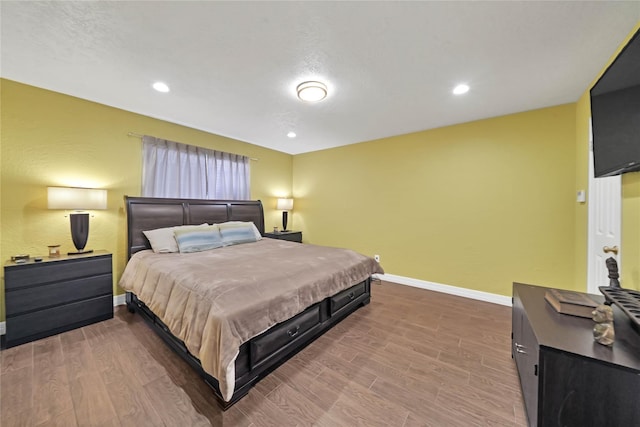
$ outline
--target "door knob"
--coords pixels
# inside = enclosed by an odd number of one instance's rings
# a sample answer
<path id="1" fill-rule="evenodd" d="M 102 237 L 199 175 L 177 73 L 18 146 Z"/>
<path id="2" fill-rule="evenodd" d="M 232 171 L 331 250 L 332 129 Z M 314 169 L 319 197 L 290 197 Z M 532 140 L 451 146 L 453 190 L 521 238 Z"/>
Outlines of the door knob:
<path id="1" fill-rule="evenodd" d="M 603 248 L 603 252 L 606 253 L 613 253 L 616 255 L 618 254 L 619 250 L 620 249 L 616 246 L 611 247 L 605 246 Z"/>

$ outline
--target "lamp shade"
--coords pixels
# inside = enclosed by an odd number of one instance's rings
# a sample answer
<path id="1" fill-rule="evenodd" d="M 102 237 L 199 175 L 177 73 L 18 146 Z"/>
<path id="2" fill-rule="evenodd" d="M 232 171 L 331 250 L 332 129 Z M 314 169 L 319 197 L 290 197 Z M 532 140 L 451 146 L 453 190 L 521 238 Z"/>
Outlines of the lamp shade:
<path id="1" fill-rule="evenodd" d="M 287 211 L 293 209 L 293 199 L 291 198 L 281 198 L 277 199 L 277 204 L 276 209 L 279 210 L 283 210 Z"/>
<path id="2" fill-rule="evenodd" d="M 107 205 L 107 190 L 103 189 L 75 188 L 61 187 L 48 187 L 48 209 L 55 209 L 84 210 L 91 210 L 106 209 Z"/>

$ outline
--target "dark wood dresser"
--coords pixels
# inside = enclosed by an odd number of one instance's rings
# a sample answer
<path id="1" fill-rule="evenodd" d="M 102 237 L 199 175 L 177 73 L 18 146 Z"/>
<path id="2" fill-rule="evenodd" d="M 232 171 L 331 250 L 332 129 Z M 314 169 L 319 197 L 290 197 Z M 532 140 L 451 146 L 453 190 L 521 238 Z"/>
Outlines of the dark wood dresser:
<path id="1" fill-rule="evenodd" d="M 7 261 L 5 268 L 6 333 L 3 337 L 2 347 L 7 348 L 76 328 L 113 317 L 113 300 L 112 255 L 105 251 L 97 251 L 86 255 L 61 256 L 56 258 L 43 257 L 43 261 L 35 262 L 33 258 L 22 265 Z"/>
<path id="2" fill-rule="evenodd" d="M 590 319 L 557 313 L 544 299 L 546 288 L 513 283 L 512 352 L 520 378 L 529 426 L 560 426 L 567 427 L 606 426 L 625 426 L 640 425 L 640 406 L 637 401 L 640 394 L 640 334 L 634 330 L 628 318 L 618 308 L 614 306 L 616 341 L 611 349 L 594 342 L 592 332 L 594 322 Z M 599 302 L 605 301 L 602 297 L 593 296 Z"/>
<path id="3" fill-rule="evenodd" d="M 264 237 L 282 240 L 293 241 L 293 242 L 302 243 L 302 231 L 280 231 L 278 232 L 268 232 L 264 233 Z"/>

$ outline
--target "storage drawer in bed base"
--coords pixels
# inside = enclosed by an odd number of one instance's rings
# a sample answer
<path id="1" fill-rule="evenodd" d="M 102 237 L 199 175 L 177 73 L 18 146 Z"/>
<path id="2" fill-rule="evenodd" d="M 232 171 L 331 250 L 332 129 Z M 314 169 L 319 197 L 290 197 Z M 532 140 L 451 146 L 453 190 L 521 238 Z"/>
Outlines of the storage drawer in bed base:
<path id="1" fill-rule="evenodd" d="M 250 340 L 250 367 L 253 369 L 273 357 L 279 350 L 295 344 L 300 339 L 308 332 L 321 323 L 321 304 L 316 304 L 303 312 L 288 320 L 271 328 L 264 333 Z"/>
<path id="2" fill-rule="evenodd" d="M 330 314 L 333 315 L 340 310 L 348 306 L 353 301 L 357 298 L 364 294 L 366 291 L 365 281 L 345 290 L 330 298 Z"/>
<path id="3" fill-rule="evenodd" d="M 222 399 L 217 380 L 203 370 L 200 361 L 188 351 L 183 342 L 171 334 L 167 326 L 141 301 L 134 294 L 126 293 L 127 305 L 130 311 L 137 311 L 142 315 L 167 344 L 195 369 L 212 389 L 220 406 L 226 410 L 246 394 L 258 381 L 299 352 L 305 347 L 355 310 L 369 303 L 370 299 L 370 279 L 367 280 L 322 301 L 310 307 L 293 318 L 274 326 L 264 333 L 241 345 L 235 364 L 236 379 L 234 393 L 229 403 Z M 338 298 L 338 309 L 333 298 Z M 345 294 L 348 300 L 343 305 Z"/>
<path id="4" fill-rule="evenodd" d="M 184 353 L 189 353 L 184 342 L 173 335 L 165 324 L 147 307 L 145 303 L 139 300 L 135 294 L 127 292 L 126 295 L 126 300 L 127 306 L 130 312 L 137 312 L 141 314 L 145 320 L 147 320 L 167 343 L 175 350 Z"/>

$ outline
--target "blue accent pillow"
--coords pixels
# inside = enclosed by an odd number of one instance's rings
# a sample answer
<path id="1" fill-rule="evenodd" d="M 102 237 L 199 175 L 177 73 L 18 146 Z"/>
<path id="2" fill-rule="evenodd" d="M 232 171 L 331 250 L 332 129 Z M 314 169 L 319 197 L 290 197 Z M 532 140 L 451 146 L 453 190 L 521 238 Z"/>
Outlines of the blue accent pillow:
<path id="1" fill-rule="evenodd" d="M 175 232 L 179 230 L 191 230 L 197 227 L 208 227 L 207 222 L 200 225 L 188 225 L 169 227 L 161 228 L 152 230 L 142 231 L 147 238 L 152 248 L 155 253 L 169 253 L 180 252 L 175 238 Z"/>
<path id="2" fill-rule="evenodd" d="M 183 230 L 176 230 L 174 233 L 175 237 L 180 253 L 187 253 L 198 252 L 222 247 L 224 244 L 220 231 L 217 225 L 211 225 L 213 226 L 199 227 L 197 229 Z"/>
<path id="3" fill-rule="evenodd" d="M 218 224 L 223 243 L 226 246 L 244 243 L 256 242 L 262 238 L 255 226 L 252 222 L 245 222 L 234 221 Z"/>

